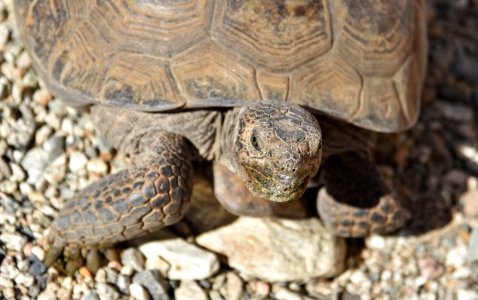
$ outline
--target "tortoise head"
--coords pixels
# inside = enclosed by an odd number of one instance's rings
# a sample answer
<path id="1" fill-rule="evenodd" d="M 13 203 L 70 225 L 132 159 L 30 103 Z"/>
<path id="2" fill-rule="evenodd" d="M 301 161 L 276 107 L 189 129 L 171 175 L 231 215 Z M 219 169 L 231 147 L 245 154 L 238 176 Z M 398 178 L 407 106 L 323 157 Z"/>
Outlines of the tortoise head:
<path id="1" fill-rule="evenodd" d="M 245 184 L 255 196 L 277 202 L 289 201 L 300 197 L 304 192 L 309 181 L 317 172 L 320 164 L 322 139 L 320 126 L 314 116 L 299 106 L 283 102 L 273 101 L 261 101 L 242 107 L 235 122 L 237 135 L 234 137 L 233 154 L 237 174 L 244 179 Z"/>

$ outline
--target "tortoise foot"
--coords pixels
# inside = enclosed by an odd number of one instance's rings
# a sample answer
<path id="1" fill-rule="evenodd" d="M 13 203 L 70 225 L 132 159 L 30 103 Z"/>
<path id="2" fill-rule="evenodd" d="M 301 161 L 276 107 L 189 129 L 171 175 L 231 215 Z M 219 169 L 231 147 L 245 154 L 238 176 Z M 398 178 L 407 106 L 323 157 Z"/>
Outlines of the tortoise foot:
<path id="1" fill-rule="evenodd" d="M 376 233 L 380 234 L 389 233 L 401 227 L 408 218 L 410 214 L 399 205 L 395 198 L 390 194 L 382 196 L 374 207 L 368 208 L 361 208 L 339 202 L 329 195 L 326 188 L 322 188 L 319 192 L 317 200 L 319 214 L 325 226 L 339 236 L 346 237 L 364 237 L 372 233 Z"/>
<path id="2" fill-rule="evenodd" d="M 395 195 L 382 179 L 374 164 L 364 154 L 351 152 L 332 156 L 323 164 L 321 176 L 325 186 L 319 192 L 317 199 L 317 208 L 324 225 L 337 235 L 344 237 L 363 237 L 372 233 L 385 234 L 396 230 L 402 226 L 409 217 L 409 213 L 403 208 Z"/>

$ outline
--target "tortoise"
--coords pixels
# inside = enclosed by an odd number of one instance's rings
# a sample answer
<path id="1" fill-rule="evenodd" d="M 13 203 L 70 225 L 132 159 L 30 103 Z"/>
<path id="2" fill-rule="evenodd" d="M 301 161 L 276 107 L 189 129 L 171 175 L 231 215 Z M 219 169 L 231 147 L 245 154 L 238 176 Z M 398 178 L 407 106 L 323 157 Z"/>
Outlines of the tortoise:
<path id="1" fill-rule="evenodd" d="M 318 170 L 323 186 L 317 196 L 318 213 L 327 227 L 338 235 L 346 237 L 360 237 L 373 233 L 386 233 L 398 229 L 405 221 L 408 214 L 396 195 L 377 170 L 371 155 L 377 134 L 394 133 L 408 129 L 416 123 L 419 114 L 422 85 L 425 77 L 427 46 L 426 42 L 425 5 L 423 0 L 344 0 L 336 1 L 314 0 L 203 0 L 159 1 L 155 0 L 81 1 L 52 0 L 48 1 L 16 0 L 15 5 L 16 20 L 34 68 L 54 94 L 73 106 L 88 106 L 98 130 L 115 147 L 131 159 L 131 167 L 89 185 L 69 200 L 52 224 L 50 236 L 54 249 L 62 249 L 68 244 L 99 245 L 115 243 L 177 222 L 186 212 L 191 194 L 194 160 L 213 161 L 215 193 L 219 201 L 230 211 L 239 215 L 270 215 L 277 208 L 301 197 L 310 183 L 316 181 Z"/>

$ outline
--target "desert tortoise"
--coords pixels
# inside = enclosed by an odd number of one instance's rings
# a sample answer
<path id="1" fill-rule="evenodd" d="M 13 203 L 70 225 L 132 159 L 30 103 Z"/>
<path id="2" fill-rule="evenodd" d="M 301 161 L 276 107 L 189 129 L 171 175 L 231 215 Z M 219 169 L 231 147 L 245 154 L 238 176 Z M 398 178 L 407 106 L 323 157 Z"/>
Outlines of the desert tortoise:
<path id="1" fill-rule="evenodd" d="M 338 234 L 344 236 L 362 236 L 372 232 L 388 232 L 402 225 L 406 214 L 380 176 L 369 157 L 374 132 L 393 133 L 412 127 L 417 119 L 426 66 L 426 41 L 424 4 L 423 0 L 342 0 L 336 1 L 314 0 L 232 0 L 160 1 L 156 0 L 80 1 L 55 0 L 45 1 L 16 0 L 15 4 L 17 21 L 35 69 L 55 95 L 75 106 L 89 106 L 98 129 L 113 145 L 132 159 L 133 166 L 86 187 L 67 203 L 53 223 L 51 235 L 55 248 L 60 249 L 67 244 L 109 244 L 172 224 L 184 215 L 190 198 L 194 160 L 204 159 L 214 161 L 216 195 L 225 207 L 238 214 L 260 215 L 252 201 L 242 208 L 240 195 L 228 193 L 227 184 L 238 180 L 244 193 L 261 203 L 285 202 L 301 197 L 320 165 L 324 186 L 318 196 L 318 209 L 324 223 Z"/>

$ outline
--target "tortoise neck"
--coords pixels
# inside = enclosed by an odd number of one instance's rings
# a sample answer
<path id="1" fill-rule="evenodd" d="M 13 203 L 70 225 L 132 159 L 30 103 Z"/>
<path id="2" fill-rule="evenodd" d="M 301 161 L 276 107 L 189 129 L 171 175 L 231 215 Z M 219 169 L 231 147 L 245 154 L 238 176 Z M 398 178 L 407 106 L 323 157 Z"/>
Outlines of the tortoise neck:
<path id="1" fill-rule="evenodd" d="M 227 111 L 224 115 L 224 120 L 222 126 L 220 130 L 220 137 L 218 141 L 218 146 L 216 156 L 219 162 L 233 172 L 237 169 L 236 168 L 233 157 L 234 138 L 237 134 L 237 127 L 239 115 L 240 107 L 238 107 Z"/>

